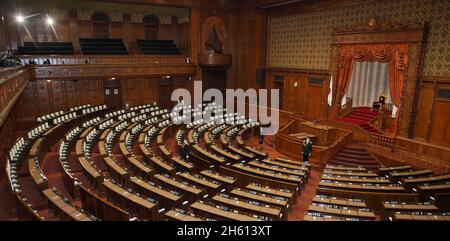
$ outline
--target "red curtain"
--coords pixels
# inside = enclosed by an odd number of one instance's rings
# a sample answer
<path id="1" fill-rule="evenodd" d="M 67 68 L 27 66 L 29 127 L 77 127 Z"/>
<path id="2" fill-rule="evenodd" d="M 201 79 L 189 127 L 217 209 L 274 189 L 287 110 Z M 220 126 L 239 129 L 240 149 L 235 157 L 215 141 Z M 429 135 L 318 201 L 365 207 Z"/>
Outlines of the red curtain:
<path id="1" fill-rule="evenodd" d="M 342 98 L 345 94 L 349 85 L 352 73 L 353 62 L 356 61 L 362 62 L 366 61 L 371 62 L 377 61 L 383 63 L 390 62 L 389 81 L 391 98 L 393 102 L 398 108 L 395 122 L 392 131 L 390 132 L 395 133 L 399 117 L 403 88 L 406 72 L 406 67 L 408 63 L 408 44 L 367 44 L 365 45 L 345 45 L 340 48 L 338 62 L 337 88 L 336 97 L 332 111 L 332 115 L 335 119 L 339 113 L 340 105 Z"/>

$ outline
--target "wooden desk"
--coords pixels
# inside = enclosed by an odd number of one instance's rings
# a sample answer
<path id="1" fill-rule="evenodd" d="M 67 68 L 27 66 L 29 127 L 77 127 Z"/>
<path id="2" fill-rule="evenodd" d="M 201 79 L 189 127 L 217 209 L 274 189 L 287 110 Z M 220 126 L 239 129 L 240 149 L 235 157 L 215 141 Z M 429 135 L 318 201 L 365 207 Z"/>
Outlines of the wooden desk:
<path id="1" fill-rule="evenodd" d="M 162 156 L 166 158 L 170 159 L 171 155 L 172 157 L 172 152 L 167 149 L 165 145 L 159 145 L 158 147 Z"/>
<path id="2" fill-rule="evenodd" d="M 139 147 L 142 153 L 148 158 L 151 158 L 149 157 L 153 156 L 149 149 L 147 148 L 145 144 L 140 144 Z"/>
<path id="3" fill-rule="evenodd" d="M 248 159 L 252 159 L 256 157 L 255 156 L 253 153 L 249 153 L 242 150 L 232 145 L 227 145 L 226 147 L 230 150 Z"/>
<path id="4" fill-rule="evenodd" d="M 157 220 L 157 205 L 135 194 L 129 192 L 117 185 L 116 185 L 109 181 L 106 181 L 102 184 L 105 186 L 107 193 L 107 199 L 115 203 L 119 203 L 119 206 L 125 206 L 129 209 L 134 210 L 134 212 L 138 214 L 142 219 L 147 220 Z M 123 205 L 124 200 L 128 204 Z"/>
<path id="5" fill-rule="evenodd" d="M 131 168 L 133 172 L 136 173 L 141 176 L 148 177 L 153 171 L 153 170 L 145 165 L 134 157 L 129 157 L 126 159 L 130 164 L 130 170 Z"/>
<path id="6" fill-rule="evenodd" d="M 422 195 L 428 195 L 438 193 L 449 193 L 450 191 L 450 184 L 439 184 L 435 185 L 427 185 L 429 186 L 421 185 L 417 187 L 417 188 Z"/>
<path id="7" fill-rule="evenodd" d="M 41 147 L 41 145 L 44 140 L 44 138 L 40 138 L 36 140 L 33 144 L 29 152 L 28 157 L 33 158 L 33 157 L 37 157 L 39 155 L 39 151 Z"/>
<path id="8" fill-rule="evenodd" d="M 443 183 L 449 181 L 450 181 L 450 174 L 446 174 L 442 175 L 439 175 L 427 177 L 417 178 L 406 178 L 401 181 L 406 185 L 410 185 L 411 186 L 419 184 L 428 183 Z"/>
<path id="9" fill-rule="evenodd" d="M 105 162 L 109 172 L 113 177 L 116 180 L 120 180 L 120 183 L 124 185 L 126 185 L 128 182 L 129 177 L 129 173 L 114 160 L 113 158 L 109 157 L 105 157 L 104 159 L 104 163 Z"/>
<path id="10" fill-rule="evenodd" d="M 105 129 L 101 135 L 100 138 L 100 140 L 106 140 L 107 137 L 111 131 L 111 129 Z"/>
<path id="11" fill-rule="evenodd" d="M 273 173 L 253 168 L 250 167 L 246 165 L 242 165 L 241 163 L 231 165 L 235 168 L 255 174 L 271 178 L 278 179 L 283 181 L 292 182 L 299 184 L 302 183 L 302 178 L 299 176 L 288 175 L 277 172 Z"/>
<path id="12" fill-rule="evenodd" d="M 223 145 L 229 145 L 229 142 L 228 142 L 225 134 L 220 134 L 220 139 Z"/>
<path id="13" fill-rule="evenodd" d="M 120 150 L 122 154 L 125 158 L 131 157 L 132 156 L 125 143 L 124 142 L 120 142 L 119 145 Z"/>
<path id="14" fill-rule="evenodd" d="M 323 174 L 321 177 L 322 180 L 329 180 L 343 182 L 347 182 L 366 183 L 372 183 L 377 184 L 375 183 L 382 184 L 387 184 L 392 183 L 389 179 L 371 178 L 351 178 L 347 176 L 339 177 L 341 176 L 335 176 L 327 174 Z"/>
<path id="15" fill-rule="evenodd" d="M 138 143 L 141 144 L 145 144 L 145 137 L 147 132 L 143 132 L 139 134 Z"/>
<path id="16" fill-rule="evenodd" d="M 89 128 L 85 129 L 79 137 L 79 139 L 85 139 L 89 133 L 93 130 L 93 127 L 87 127 Z"/>
<path id="17" fill-rule="evenodd" d="M 62 220 L 75 221 L 92 221 L 88 216 L 80 211 L 72 205 L 69 204 L 65 202 L 64 201 L 61 196 L 57 194 L 51 189 L 46 189 L 42 191 L 42 192 L 47 199 L 49 203 L 49 206 L 53 206 L 57 208 L 58 210 L 59 216 L 61 216 Z"/>
<path id="18" fill-rule="evenodd" d="M 246 186 L 247 190 L 248 189 L 264 193 L 270 194 L 272 195 L 285 197 L 291 199 L 294 195 L 295 194 L 286 190 L 282 190 L 278 189 L 265 187 L 261 186 L 258 186 L 252 183 L 251 183 Z"/>
<path id="19" fill-rule="evenodd" d="M 344 218 L 334 217 L 321 217 L 315 216 L 308 214 L 307 213 L 304 217 L 303 221 L 348 221 Z"/>
<path id="20" fill-rule="evenodd" d="M 210 137 L 210 132 L 208 131 L 204 133 L 204 138 L 205 142 L 207 145 L 211 145 L 213 144 Z"/>
<path id="21" fill-rule="evenodd" d="M 214 183 L 205 179 L 203 179 L 194 175 L 192 175 L 188 173 L 180 173 L 179 176 L 180 176 L 199 185 L 211 190 L 218 191 L 221 185 L 219 184 Z"/>
<path id="22" fill-rule="evenodd" d="M 217 153 L 224 157 L 225 157 L 233 161 L 239 161 L 242 159 L 239 156 L 231 154 L 232 153 L 227 152 L 221 148 L 215 145 L 210 145 L 209 147 Z"/>
<path id="23" fill-rule="evenodd" d="M 257 150 L 254 148 L 249 146 L 245 146 L 245 149 L 257 155 L 258 156 L 265 158 L 269 155 L 268 154 L 264 152 Z"/>
<path id="24" fill-rule="evenodd" d="M 207 170 L 204 170 L 200 172 L 201 174 L 219 181 L 223 183 L 230 184 L 228 185 L 233 185 L 236 181 L 236 179 L 235 178 L 231 178 L 224 176 L 223 176 L 218 173 L 213 173 Z"/>
<path id="25" fill-rule="evenodd" d="M 364 172 L 360 172 L 342 171 L 335 171 L 327 169 L 325 169 L 323 173 L 326 174 L 334 175 L 345 176 L 350 176 L 367 177 L 377 177 L 379 176 L 375 173 Z"/>
<path id="26" fill-rule="evenodd" d="M 299 161 L 295 161 L 290 159 L 279 157 L 277 158 L 274 159 L 274 160 L 279 162 L 283 162 L 289 164 L 299 165 L 304 166 L 311 166 L 311 164 L 309 163 L 307 163 Z"/>
<path id="27" fill-rule="evenodd" d="M 186 214 L 180 213 L 174 210 L 171 210 L 167 212 L 166 211 L 165 216 L 168 218 L 172 220 L 179 221 L 204 221 L 204 219 L 192 215 L 188 215 Z"/>
<path id="28" fill-rule="evenodd" d="M 383 203 L 383 208 L 388 211 L 409 211 L 414 212 L 418 211 L 431 212 L 440 210 L 434 205 L 430 204 L 397 204 Z"/>
<path id="29" fill-rule="evenodd" d="M 156 156 L 152 156 L 154 157 L 149 158 L 150 162 L 151 163 L 153 168 L 162 172 L 173 174 L 175 173 L 175 168 L 169 164 L 163 161 L 163 160 Z"/>
<path id="30" fill-rule="evenodd" d="M 80 157 L 84 157 L 84 153 L 83 146 L 84 141 L 83 139 L 79 139 L 78 141 L 77 139 L 75 150 L 77 156 Z"/>
<path id="31" fill-rule="evenodd" d="M 124 131 L 120 134 L 119 138 L 119 142 L 125 142 L 126 141 L 126 137 L 128 133 L 128 131 Z"/>
<path id="32" fill-rule="evenodd" d="M 154 176 L 156 177 L 155 178 L 162 182 L 162 183 L 170 186 L 180 191 L 189 195 L 199 195 L 204 192 L 202 191 L 204 190 L 187 185 L 172 179 L 163 175 L 158 174 Z"/>
<path id="33" fill-rule="evenodd" d="M 396 180 L 403 178 L 410 177 L 416 177 L 430 175 L 434 173 L 430 170 L 426 169 L 424 170 L 413 171 L 399 172 L 392 172 L 388 175 L 391 177 Z"/>
<path id="34" fill-rule="evenodd" d="M 32 158 L 28 159 L 28 166 L 29 172 L 34 182 L 39 190 L 43 190 L 47 188 L 48 188 L 48 182 L 47 178 L 43 172 L 38 164 L 36 164 L 36 159 Z"/>
<path id="35" fill-rule="evenodd" d="M 164 143 L 164 136 L 160 134 L 160 135 L 157 136 L 157 144 L 159 145 L 163 145 Z"/>
<path id="36" fill-rule="evenodd" d="M 172 162 L 177 166 L 180 167 L 185 170 L 189 170 L 189 171 L 193 169 L 194 167 L 195 166 L 191 163 L 187 162 L 182 159 L 178 157 L 175 156 L 171 158 Z"/>
<path id="37" fill-rule="evenodd" d="M 308 211 L 313 212 L 317 212 L 339 216 L 354 217 L 364 219 L 368 219 L 372 220 L 376 218 L 373 212 L 369 211 L 364 211 L 347 209 L 343 209 L 330 207 L 315 205 L 311 205 L 308 210 Z"/>
<path id="38" fill-rule="evenodd" d="M 394 214 L 394 219 L 400 221 L 450 221 L 450 216 L 438 215 L 420 215 L 402 214 Z"/>
<path id="39" fill-rule="evenodd" d="M 296 169 L 290 169 L 282 167 L 276 167 L 262 163 L 257 162 L 255 161 L 252 161 L 247 163 L 247 164 L 253 166 L 263 169 L 270 170 L 278 172 L 285 173 L 291 175 L 305 176 L 306 174 L 304 171 Z"/>
<path id="40" fill-rule="evenodd" d="M 270 196 L 260 195 L 248 192 L 243 190 L 238 189 L 234 189 L 229 193 L 248 199 L 253 200 L 271 205 L 275 205 L 280 207 L 285 210 L 287 205 L 289 204 L 287 200 L 283 200 L 275 198 Z"/>
<path id="41" fill-rule="evenodd" d="M 188 140 L 189 144 L 195 144 L 194 136 L 193 135 L 195 131 L 194 130 L 190 130 L 188 133 Z"/>
<path id="42" fill-rule="evenodd" d="M 275 207 L 267 207 L 263 205 L 260 206 L 252 204 L 248 202 L 241 200 L 237 200 L 230 198 L 225 197 L 221 195 L 216 195 L 211 199 L 213 200 L 220 203 L 231 206 L 237 209 L 241 209 L 246 211 L 247 212 L 256 213 L 260 215 L 267 216 L 268 216 L 276 220 L 279 220 L 282 213 L 281 208 Z"/>
<path id="43" fill-rule="evenodd" d="M 101 157 L 105 157 L 109 156 L 109 154 L 107 150 L 106 149 L 105 142 L 102 140 L 98 142 L 98 145 L 99 153 Z"/>
<path id="44" fill-rule="evenodd" d="M 82 167 L 84 172 L 88 177 L 92 183 L 94 183 L 95 186 L 100 187 L 103 182 L 103 175 L 95 168 L 92 165 L 85 157 L 79 157 L 78 159 Z"/>
<path id="45" fill-rule="evenodd" d="M 199 154 L 208 159 L 210 159 L 216 162 L 221 163 L 225 162 L 225 159 L 222 158 L 212 154 L 200 147 L 201 146 L 196 145 L 192 145 L 192 146 Z"/>
<path id="46" fill-rule="evenodd" d="M 326 167 L 324 168 L 336 171 L 343 171 L 360 172 L 367 172 L 369 171 L 365 168 L 359 167 L 350 167 L 342 166 L 326 165 Z"/>
<path id="47" fill-rule="evenodd" d="M 266 163 L 272 165 L 274 165 L 291 169 L 304 171 L 305 172 L 309 172 L 310 168 L 310 166 L 297 165 L 282 163 L 284 162 L 278 162 L 271 159 L 265 159 L 260 162 Z"/>
<path id="48" fill-rule="evenodd" d="M 381 186 L 371 185 L 373 186 L 359 184 L 341 183 L 325 182 L 321 181 L 319 184 L 320 187 L 333 188 L 339 189 L 354 190 L 362 191 L 379 192 L 404 192 L 406 191 L 404 187 L 400 186 L 385 186 L 379 185 Z"/>
<path id="49" fill-rule="evenodd" d="M 248 216 L 243 214 L 231 212 L 220 209 L 213 206 L 209 205 L 199 202 L 194 203 L 189 206 L 193 209 L 210 216 L 216 217 L 222 220 L 243 221 L 260 221 L 260 220 L 254 217 Z"/>
<path id="50" fill-rule="evenodd" d="M 385 175 L 389 173 L 389 172 L 398 171 L 406 171 L 411 169 L 413 168 L 409 165 L 402 165 L 404 166 L 388 167 L 383 167 L 379 168 L 379 174 L 381 175 Z"/>
<path id="51" fill-rule="evenodd" d="M 171 192 L 150 184 L 136 177 L 131 177 L 130 180 L 134 187 L 138 190 L 148 195 L 149 196 L 153 197 L 159 202 L 162 207 L 168 208 L 172 206 L 181 206 L 182 196 L 183 195 L 176 195 L 172 193 Z"/>
<path id="52" fill-rule="evenodd" d="M 349 207 L 362 208 L 367 208 L 367 206 L 365 202 L 359 202 L 342 199 L 326 198 L 318 197 L 314 197 L 313 200 L 313 202 L 318 203 L 322 203 L 336 205 Z"/>

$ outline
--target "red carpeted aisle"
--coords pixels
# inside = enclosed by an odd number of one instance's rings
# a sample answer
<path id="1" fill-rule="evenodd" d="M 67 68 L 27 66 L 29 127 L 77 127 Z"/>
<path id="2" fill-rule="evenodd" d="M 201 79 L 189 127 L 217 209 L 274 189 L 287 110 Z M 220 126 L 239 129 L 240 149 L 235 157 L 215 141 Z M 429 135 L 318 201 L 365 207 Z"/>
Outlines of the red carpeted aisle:
<path id="1" fill-rule="evenodd" d="M 370 121 L 375 117 L 379 114 L 378 113 L 373 111 L 372 112 L 370 107 L 359 107 L 354 110 L 344 117 L 340 118 L 337 118 L 336 121 L 345 122 L 353 124 L 358 125 L 362 128 L 368 132 L 377 133 L 381 133 L 379 130 L 370 125 Z"/>

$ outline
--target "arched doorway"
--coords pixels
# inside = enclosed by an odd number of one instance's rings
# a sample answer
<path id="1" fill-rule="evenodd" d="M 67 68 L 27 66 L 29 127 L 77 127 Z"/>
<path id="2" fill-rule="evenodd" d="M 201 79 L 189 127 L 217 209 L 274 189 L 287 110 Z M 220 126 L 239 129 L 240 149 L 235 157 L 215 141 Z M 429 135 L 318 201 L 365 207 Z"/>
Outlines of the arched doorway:
<path id="1" fill-rule="evenodd" d="M 145 39 L 148 40 L 155 40 L 159 38 L 159 18 L 153 15 L 146 15 L 143 20 L 145 32 Z"/>
<path id="2" fill-rule="evenodd" d="M 92 15 L 91 19 L 93 24 L 93 37 L 96 38 L 108 38 L 109 36 L 109 21 L 108 17 L 105 13 L 101 12 L 96 12 Z"/>

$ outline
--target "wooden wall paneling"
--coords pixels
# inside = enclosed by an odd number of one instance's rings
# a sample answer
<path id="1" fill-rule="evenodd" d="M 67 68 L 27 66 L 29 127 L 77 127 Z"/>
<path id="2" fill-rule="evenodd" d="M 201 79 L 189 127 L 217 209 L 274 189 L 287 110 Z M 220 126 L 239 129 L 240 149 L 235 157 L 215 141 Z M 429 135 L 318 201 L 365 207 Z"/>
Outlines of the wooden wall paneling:
<path id="1" fill-rule="evenodd" d="M 41 115 L 52 112 L 51 111 L 50 96 L 49 83 L 45 80 L 38 80 L 40 81 L 36 81 L 37 99 L 38 105 L 38 111 L 39 115 Z"/>
<path id="2" fill-rule="evenodd" d="M 93 37 L 92 23 L 88 21 L 77 21 L 78 29 L 79 38 L 89 38 Z M 77 41 L 78 43 L 78 38 Z"/>
<path id="3" fill-rule="evenodd" d="M 441 99 L 437 97 L 437 90 L 436 90 L 434 94 L 434 101 L 433 105 L 430 126 L 430 130 L 429 139 L 430 143 L 446 146 L 450 146 L 450 115 L 447 113 L 450 113 L 450 100 L 446 99 Z M 450 85 L 442 84 L 438 84 L 437 89 L 450 89 Z"/>
<path id="4" fill-rule="evenodd" d="M 65 110 L 67 107 L 66 102 L 64 97 L 65 93 L 64 86 L 65 82 L 64 80 L 58 81 L 60 80 L 54 80 L 48 83 L 51 90 L 51 103 L 52 111 Z"/>
<path id="5" fill-rule="evenodd" d="M 89 80 L 84 79 L 78 81 L 78 91 L 79 105 L 88 104 L 90 100 L 89 85 Z"/>
<path id="6" fill-rule="evenodd" d="M 131 30 L 132 38 L 135 40 L 145 39 L 145 32 L 143 24 L 139 23 L 131 23 Z"/>
<path id="7" fill-rule="evenodd" d="M 123 79 L 122 81 L 121 79 L 122 93 L 122 99 L 124 104 L 128 103 L 129 106 L 137 106 L 139 103 L 140 89 L 137 85 L 136 79 Z"/>
<path id="8" fill-rule="evenodd" d="M 157 97 L 157 88 L 158 80 L 160 79 L 154 78 L 147 78 L 143 80 L 143 84 L 144 83 L 142 90 L 142 103 L 140 104 L 147 104 L 152 103 L 158 100 Z"/>
<path id="9" fill-rule="evenodd" d="M 420 97 L 418 110 L 421 110 L 417 114 L 417 118 L 415 130 L 415 137 L 421 138 L 428 141 L 429 128 L 431 117 L 433 104 L 435 89 L 435 85 L 431 82 L 423 83 L 421 89 L 421 93 Z"/>
<path id="10" fill-rule="evenodd" d="M 201 80 L 201 70 L 198 64 L 198 58 L 200 51 L 199 52 L 200 32 L 200 10 L 196 8 L 191 8 L 189 26 L 190 24 L 190 56 L 193 63 L 197 65 L 196 75 L 194 76 L 194 80 Z M 190 89 L 193 89 L 193 84 L 192 82 Z"/>
<path id="11" fill-rule="evenodd" d="M 112 38 L 117 38 L 124 39 L 126 38 L 126 34 L 124 24 L 125 23 L 113 22 L 111 23 L 110 24 L 110 33 L 109 37 Z"/>
<path id="12" fill-rule="evenodd" d="M 78 90 L 77 85 L 78 81 L 72 80 L 66 80 L 65 82 L 64 80 L 65 86 L 65 97 L 66 104 L 67 102 L 66 108 L 69 108 L 73 106 L 77 106 L 78 104 L 78 93 L 77 95 Z"/>
<path id="13" fill-rule="evenodd" d="M 21 119 L 25 119 L 36 116 L 39 114 L 37 98 L 36 87 L 36 81 L 33 81 L 28 83 L 14 110 L 19 113 L 16 115 Z"/>
<path id="14" fill-rule="evenodd" d="M 182 54 L 186 55 L 190 55 L 190 49 L 189 44 L 190 46 L 189 35 L 189 23 L 182 23 L 177 25 L 178 27 L 179 36 L 177 40 L 177 47 L 181 49 Z"/>
<path id="15" fill-rule="evenodd" d="M 309 116 L 315 117 L 319 117 L 321 116 L 322 104 L 322 90 L 323 92 L 322 86 L 309 85 L 307 93 L 307 97 L 308 101 L 306 105 L 306 115 Z"/>

